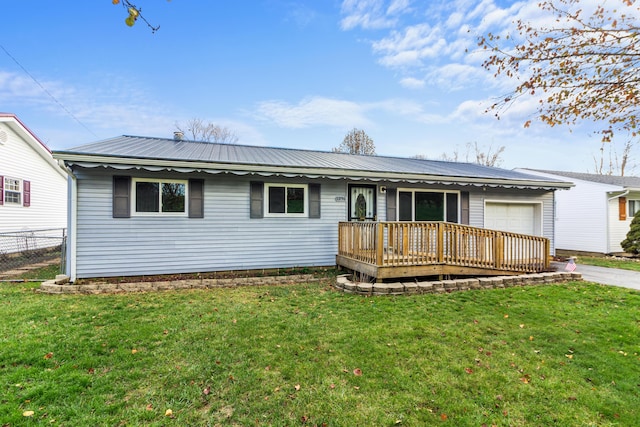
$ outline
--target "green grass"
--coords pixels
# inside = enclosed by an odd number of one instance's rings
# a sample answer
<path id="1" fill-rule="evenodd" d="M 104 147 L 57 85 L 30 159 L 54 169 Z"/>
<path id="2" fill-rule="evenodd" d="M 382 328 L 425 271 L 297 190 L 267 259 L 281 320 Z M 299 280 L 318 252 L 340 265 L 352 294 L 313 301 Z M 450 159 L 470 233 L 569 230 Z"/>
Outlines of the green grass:
<path id="1" fill-rule="evenodd" d="M 581 426 L 640 425 L 640 292 L 577 282 L 568 284 L 398 297 L 369 298 L 340 293 L 324 284 L 89 296 L 45 295 L 34 292 L 35 284 L 0 284 L 0 418 L 3 426 L 44 425 L 91 426 L 142 425 L 160 426 L 213 425 L 246 426 L 411 426 L 440 425 L 463 426 Z"/>
<path id="2" fill-rule="evenodd" d="M 640 262 L 635 259 L 629 259 L 606 257 L 597 257 L 579 256 L 576 263 L 581 264 L 597 266 L 630 270 L 636 271 L 640 271 Z"/>

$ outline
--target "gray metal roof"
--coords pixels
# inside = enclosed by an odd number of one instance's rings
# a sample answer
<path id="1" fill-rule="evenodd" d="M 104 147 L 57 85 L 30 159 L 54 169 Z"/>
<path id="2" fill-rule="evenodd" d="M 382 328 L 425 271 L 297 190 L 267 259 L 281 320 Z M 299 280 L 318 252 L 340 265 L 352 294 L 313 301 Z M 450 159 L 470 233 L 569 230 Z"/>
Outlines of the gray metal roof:
<path id="1" fill-rule="evenodd" d="M 245 169 L 258 172 L 265 168 L 269 170 L 294 173 L 298 170 L 312 171 L 317 170 L 325 174 L 349 176 L 357 171 L 360 178 L 383 178 L 388 174 L 417 176 L 458 178 L 463 182 L 471 180 L 475 182 L 483 180 L 500 183 L 504 181 L 515 183 L 522 182 L 525 187 L 533 186 L 559 188 L 569 187 L 564 181 L 540 177 L 511 170 L 466 163 L 408 158 L 358 155 L 310 150 L 226 144 L 148 137 L 126 136 L 126 135 L 54 152 L 54 157 L 76 164 L 97 161 L 105 163 L 118 159 L 119 163 L 133 161 L 137 164 L 162 165 L 178 162 L 184 167 L 192 163 L 202 169 L 203 165 L 219 169 L 230 169 L 235 166 L 244 165 Z"/>
<path id="2" fill-rule="evenodd" d="M 632 176 L 627 176 L 605 175 L 585 173 L 561 171 L 531 169 L 531 170 L 563 177 L 604 184 L 619 186 L 625 188 L 631 188 L 640 189 L 640 177 Z"/>

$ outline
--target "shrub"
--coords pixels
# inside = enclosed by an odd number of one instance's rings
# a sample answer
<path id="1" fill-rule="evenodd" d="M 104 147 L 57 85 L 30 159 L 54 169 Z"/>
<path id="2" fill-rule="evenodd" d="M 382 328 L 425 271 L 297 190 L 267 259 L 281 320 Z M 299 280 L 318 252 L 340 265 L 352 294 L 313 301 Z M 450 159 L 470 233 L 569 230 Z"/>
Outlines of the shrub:
<path id="1" fill-rule="evenodd" d="M 640 211 L 635 213 L 635 214 L 630 225 L 630 229 L 627 234 L 625 239 L 620 243 L 625 252 L 635 254 L 640 254 Z"/>

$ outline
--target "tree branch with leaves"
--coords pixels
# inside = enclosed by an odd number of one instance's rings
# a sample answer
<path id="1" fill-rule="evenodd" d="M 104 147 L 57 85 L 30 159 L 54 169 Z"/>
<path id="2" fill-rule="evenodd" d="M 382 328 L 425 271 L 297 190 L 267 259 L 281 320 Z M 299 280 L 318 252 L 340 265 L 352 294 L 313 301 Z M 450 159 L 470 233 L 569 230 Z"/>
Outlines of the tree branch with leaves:
<path id="1" fill-rule="evenodd" d="M 127 18 L 125 20 L 125 24 L 131 28 L 139 18 L 140 19 L 145 22 L 147 26 L 151 29 L 152 33 L 154 33 L 159 30 L 160 26 L 154 26 L 150 24 L 147 20 L 142 14 L 142 9 L 134 4 L 127 0 L 112 0 L 112 4 L 116 5 L 121 4 L 126 10 L 128 14 Z"/>
<path id="2" fill-rule="evenodd" d="M 498 117 L 518 98 L 526 96 L 538 97 L 538 117 L 549 126 L 564 125 L 573 125 L 581 121 L 592 121 L 601 124 L 600 133 L 604 142 L 610 142 L 615 132 L 628 132 L 633 139 L 637 136 L 639 123 L 638 108 L 640 97 L 640 9 L 633 0 L 606 2 L 606 6 L 599 5 L 590 11 L 584 10 L 581 0 L 546 0 L 538 4 L 541 9 L 550 13 L 554 20 L 548 24 L 536 25 L 524 20 L 515 21 L 516 35 L 489 34 L 479 39 L 479 46 L 492 52 L 482 67 L 493 72 L 496 77 L 505 76 L 518 82 L 514 90 L 489 107 Z M 525 128 L 532 124 L 530 120 L 525 123 Z"/>

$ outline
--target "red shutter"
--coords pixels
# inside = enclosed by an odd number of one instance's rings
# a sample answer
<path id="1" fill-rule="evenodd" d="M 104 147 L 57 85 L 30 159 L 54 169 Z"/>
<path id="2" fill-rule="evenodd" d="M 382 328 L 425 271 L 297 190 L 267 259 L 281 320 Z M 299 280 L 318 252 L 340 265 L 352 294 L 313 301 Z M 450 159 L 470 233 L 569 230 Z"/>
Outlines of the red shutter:
<path id="1" fill-rule="evenodd" d="M 30 181 L 23 180 L 23 206 L 25 207 L 29 207 L 30 205 L 31 191 L 30 185 Z"/>
<path id="2" fill-rule="evenodd" d="M 619 220 L 622 221 L 626 220 L 627 216 L 626 215 L 626 198 L 624 197 L 619 197 Z"/>
<path id="3" fill-rule="evenodd" d="M 0 205 L 3 205 L 4 197 L 4 193 L 3 189 L 4 183 L 4 177 L 2 176 L 0 176 Z"/>

